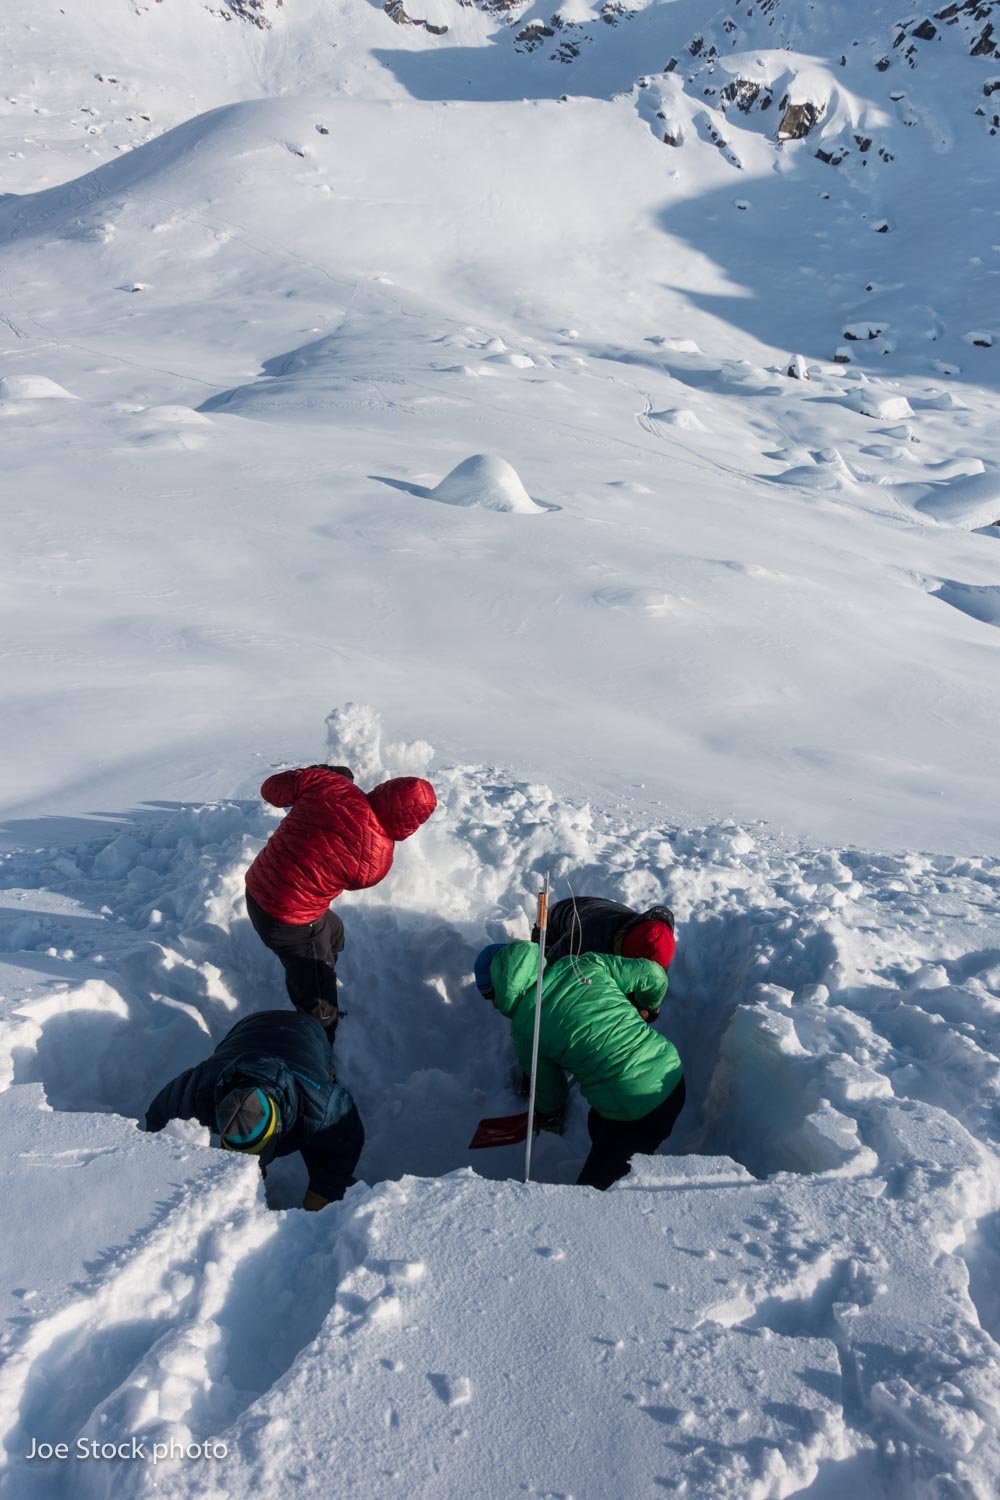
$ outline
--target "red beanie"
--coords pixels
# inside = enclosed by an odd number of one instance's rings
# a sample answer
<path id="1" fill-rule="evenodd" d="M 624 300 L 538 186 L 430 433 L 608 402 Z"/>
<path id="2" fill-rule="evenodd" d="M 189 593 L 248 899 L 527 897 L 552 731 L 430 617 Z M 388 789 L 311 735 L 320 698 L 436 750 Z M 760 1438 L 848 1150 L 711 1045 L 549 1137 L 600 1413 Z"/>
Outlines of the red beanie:
<path id="1" fill-rule="evenodd" d="M 673 933 L 667 923 L 657 920 L 639 922 L 629 929 L 622 940 L 621 951 L 623 957 L 652 959 L 665 969 L 669 968 L 676 952 L 676 941 Z"/>

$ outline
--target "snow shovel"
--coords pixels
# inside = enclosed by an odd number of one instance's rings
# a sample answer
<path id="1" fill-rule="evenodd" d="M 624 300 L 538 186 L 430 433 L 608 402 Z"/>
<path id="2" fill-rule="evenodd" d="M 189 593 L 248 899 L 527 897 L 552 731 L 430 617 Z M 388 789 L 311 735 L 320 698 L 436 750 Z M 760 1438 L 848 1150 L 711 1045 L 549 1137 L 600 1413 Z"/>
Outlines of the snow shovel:
<path id="1" fill-rule="evenodd" d="M 526 1110 L 520 1113 L 506 1116 L 487 1118 L 480 1121 L 467 1149 L 482 1149 L 517 1144 L 525 1140 L 527 1136 L 528 1111 Z"/>

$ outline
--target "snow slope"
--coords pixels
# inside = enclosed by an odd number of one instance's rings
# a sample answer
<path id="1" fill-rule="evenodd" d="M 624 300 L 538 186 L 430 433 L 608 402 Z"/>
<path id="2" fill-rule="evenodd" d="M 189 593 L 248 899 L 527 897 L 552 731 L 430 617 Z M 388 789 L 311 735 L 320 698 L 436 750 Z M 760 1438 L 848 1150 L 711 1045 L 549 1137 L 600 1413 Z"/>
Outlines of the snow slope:
<path id="1" fill-rule="evenodd" d="M 254 784 L 255 755 L 306 731 L 331 694 L 373 696 L 404 725 L 414 720 L 461 759 L 501 758 L 574 790 L 617 796 L 623 783 L 690 816 L 731 811 L 814 836 L 947 849 L 992 848 L 997 829 L 988 765 L 998 707 L 994 628 L 934 597 L 944 578 L 976 589 L 997 583 L 997 540 L 951 519 L 951 485 L 993 470 L 990 389 L 877 350 L 846 369 L 811 357 L 840 341 L 839 321 L 815 306 L 816 268 L 778 309 L 769 346 L 740 328 L 733 307 L 763 304 L 713 258 L 736 234 L 772 235 L 767 199 L 713 227 L 735 169 L 703 142 L 677 178 L 629 99 L 524 105 L 274 100 L 234 105 L 195 120 L 71 184 L 0 204 L 11 326 L 4 376 L 45 375 L 78 401 L 4 400 L 2 426 L 22 493 L 58 498 L 54 537 L 51 500 L 12 511 L 12 736 L 21 749 L 6 781 L 7 810 L 72 809 L 152 796 L 218 795 Z M 479 451 L 510 462 L 545 515 L 496 519 L 425 502 L 444 474 Z M 836 246 L 859 294 L 891 244 L 838 204 Z M 72 744 L 56 731 L 52 705 L 67 691 L 86 695 Z M 803 247 L 832 207 L 802 181 Z M 706 250 L 685 240 L 695 183 L 706 225 Z M 807 381 L 784 374 L 793 335 L 815 371 Z M 914 411 L 906 421 L 865 414 L 901 396 Z M 58 614 L 36 609 L 39 585 L 62 590 Z M 775 149 L 750 134 L 763 172 Z M 36 693 L 38 653 L 47 663 L 42 703 Z M 538 696 L 537 654 L 553 665 Z M 799 156 L 804 177 L 830 169 Z M 704 431 L 670 419 L 690 411 Z"/>
<path id="2" fill-rule="evenodd" d="M 993 1497 L 1000 1489 L 999 873 L 995 754 L 1000 548 L 997 62 L 991 0 L 901 18 L 884 0 L 561 6 L 307 0 L 38 0 L 0 15 L 0 430 L 4 453 L 3 678 L 5 772 L 0 813 L 0 1092 L 5 1216 L 0 1494 L 10 1497 L 344 1494 L 634 1496 Z M 399 772 L 431 774 L 442 810 L 400 853 L 389 882 L 342 902 L 348 933 L 337 1063 L 368 1128 L 359 1182 L 341 1206 L 304 1216 L 297 1163 L 260 1177 L 188 1123 L 149 1139 L 134 1128 L 153 1092 L 249 1011 L 282 1002 L 275 966 L 244 918 L 242 872 L 275 823 L 256 791 L 269 768 L 330 753 L 366 784 Z M 571 1187 L 586 1148 L 585 1104 L 574 1096 L 566 1136 L 538 1141 L 536 1185 L 519 1184 L 520 1151 L 467 1152 L 477 1119 L 516 1109 L 507 1030 L 470 984 L 481 942 L 525 935 L 543 871 L 556 888 L 675 907 L 681 942 L 661 1025 L 682 1052 L 690 1098 L 669 1145 L 605 1197 Z M 76 1442 L 120 1445 L 135 1457 L 80 1457 Z M 65 1460 L 29 1457 L 44 1442 L 69 1444 Z"/>

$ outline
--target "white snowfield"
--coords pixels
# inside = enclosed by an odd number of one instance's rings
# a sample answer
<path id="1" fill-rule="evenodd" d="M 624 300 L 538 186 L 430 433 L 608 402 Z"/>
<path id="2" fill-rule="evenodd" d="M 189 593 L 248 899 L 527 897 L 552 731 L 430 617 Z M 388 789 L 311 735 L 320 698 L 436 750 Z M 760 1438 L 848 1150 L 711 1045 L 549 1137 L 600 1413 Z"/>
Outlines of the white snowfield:
<path id="1" fill-rule="evenodd" d="M 240 1500 L 247 1496 L 749 1500 L 993 1500 L 1000 1491 L 1000 671 L 1000 205 L 1000 2 L 973 0 L 905 16 L 885 0 L 643 0 L 545 9 L 487 1 L 35 0 L 0 8 L 0 435 L 3 482 L 0 849 L 0 1158 L 3 1210 L 0 1498 Z M 152 1138 L 136 1128 L 154 1092 L 252 1011 L 286 1004 L 278 969 L 246 921 L 242 874 L 278 818 L 256 795 L 270 769 L 330 755 L 370 786 L 388 774 L 429 774 L 441 803 L 378 889 L 339 902 L 348 930 L 337 1066 L 367 1125 L 358 1183 L 340 1205 L 304 1215 L 300 1162 L 259 1173 L 185 1121 Z M 689 1101 L 667 1146 L 604 1196 L 572 1185 L 587 1149 L 586 1103 L 574 1092 L 565 1136 L 538 1138 L 535 1184 L 521 1183 L 522 1150 L 467 1151 L 478 1119 L 519 1110 L 507 1027 L 471 984 L 481 944 L 526 934 L 544 871 L 555 890 L 674 907 L 680 944 L 660 1025 L 682 1053 Z"/>

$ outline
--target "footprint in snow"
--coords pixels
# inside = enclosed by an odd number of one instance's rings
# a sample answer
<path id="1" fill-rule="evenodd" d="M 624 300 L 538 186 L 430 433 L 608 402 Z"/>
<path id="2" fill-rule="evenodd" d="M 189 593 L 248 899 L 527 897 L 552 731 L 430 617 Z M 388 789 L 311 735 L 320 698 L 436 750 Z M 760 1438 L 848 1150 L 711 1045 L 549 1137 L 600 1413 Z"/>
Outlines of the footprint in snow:
<path id="1" fill-rule="evenodd" d="M 673 612 L 676 608 L 676 602 L 661 589 L 625 586 L 613 586 L 596 591 L 593 595 L 593 601 L 603 608 L 615 610 L 621 610 L 655 616 L 664 616 Z"/>
<path id="2" fill-rule="evenodd" d="M 454 1377 L 441 1373 L 428 1372 L 428 1379 L 435 1393 L 441 1401 L 449 1407 L 453 1408 L 470 1403 L 473 1395 L 472 1381 L 466 1376 Z"/>
<path id="3" fill-rule="evenodd" d="M 688 338 L 655 335 L 647 337 L 646 342 L 675 353 L 696 354 L 700 355 L 702 351 L 695 340 Z"/>
<path id="4" fill-rule="evenodd" d="M 422 1279 L 426 1273 L 426 1263 L 418 1260 L 392 1259 L 368 1261 L 369 1270 L 388 1279 L 412 1284 Z"/>
<path id="5" fill-rule="evenodd" d="M 19 1157 L 40 1166 L 46 1166 L 60 1168 L 74 1168 L 86 1166 L 96 1159 L 113 1154 L 118 1150 L 117 1146 L 91 1148 L 73 1148 L 52 1152 L 22 1152 Z"/>

